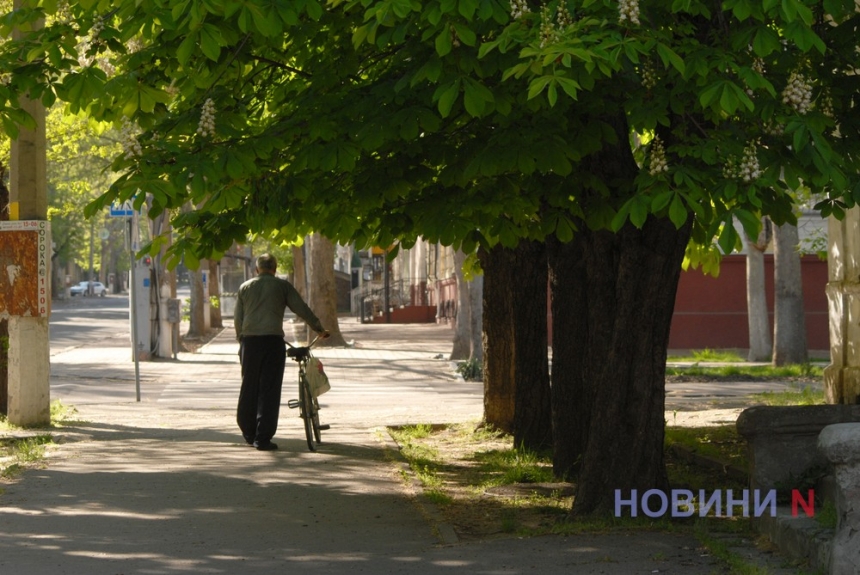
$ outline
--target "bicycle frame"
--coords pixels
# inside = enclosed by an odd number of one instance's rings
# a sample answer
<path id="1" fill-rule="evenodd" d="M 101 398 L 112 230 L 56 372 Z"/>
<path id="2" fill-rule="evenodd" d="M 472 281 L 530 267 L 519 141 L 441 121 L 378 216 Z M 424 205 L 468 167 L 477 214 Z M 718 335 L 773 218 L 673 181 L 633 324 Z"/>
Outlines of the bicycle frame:
<path id="1" fill-rule="evenodd" d="M 285 341 L 287 348 L 287 356 L 298 363 L 299 370 L 298 383 L 299 400 L 288 400 L 288 407 L 293 408 L 300 408 L 300 416 L 303 420 L 309 451 L 316 451 L 316 445 L 321 444 L 321 430 L 327 430 L 331 426 L 319 424 L 319 404 L 316 397 L 312 394 L 305 374 L 311 348 L 315 345 L 320 338 L 319 334 L 309 345 L 301 347 L 297 347 Z"/>

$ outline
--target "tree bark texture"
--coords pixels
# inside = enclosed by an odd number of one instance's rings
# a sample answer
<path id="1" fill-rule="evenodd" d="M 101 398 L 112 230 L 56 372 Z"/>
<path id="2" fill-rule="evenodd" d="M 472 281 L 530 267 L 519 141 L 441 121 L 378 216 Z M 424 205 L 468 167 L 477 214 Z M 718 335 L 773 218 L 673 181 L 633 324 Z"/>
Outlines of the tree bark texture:
<path id="1" fill-rule="evenodd" d="M 797 226 L 788 224 L 776 227 L 774 247 L 774 283 L 775 287 L 773 364 L 777 366 L 806 363 L 808 359 L 807 341 L 806 334 L 800 256 L 797 250 L 799 242 Z"/>
<path id="2" fill-rule="evenodd" d="M 591 231 L 582 225 L 575 239 L 582 251 L 586 281 L 584 297 L 576 295 L 572 308 L 587 321 L 585 345 L 572 351 L 579 356 L 570 363 L 582 367 L 581 380 L 591 387 L 590 405 L 584 404 L 568 416 L 588 419 L 587 437 L 572 513 L 576 515 L 611 512 L 614 508 L 614 495 L 617 488 L 627 497 L 631 490 L 669 489 L 663 457 L 665 373 L 669 332 L 682 261 L 691 230 L 691 221 L 679 230 L 668 219 L 649 217 L 640 231 L 628 223 L 616 234 L 604 231 Z M 554 379 L 554 387 L 561 383 Z"/>
<path id="3" fill-rule="evenodd" d="M 8 343 L 9 339 L 8 328 L 8 321 L 3 318 L 0 322 L 0 415 L 8 415 Z"/>
<path id="4" fill-rule="evenodd" d="M 201 264 L 201 268 L 190 273 L 191 284 L 190 287 L 190 308 L 189 329 L 186 336 L 193 337 L 201 337 L 205 335 L 204 306 L 204 291 L 202 278 L 204 260 Z"/>
<path id="5" fill-rule="evenodd" d="M 589 358 L 583 352 L 588 346 L 589 313 L 582 313 L 588 310 L 586 283 L 585 253 L 582 238 L 578 236 L 571 242 L 563 243 L 552 237 L 548 238 L 548 263 L 553 323 L 552 342 L 553 355 L 551 375 L 553 442 L 553 470 L 557 477 L 567 478 L 577 471 L 587 443 L 593 396 L 593 387 L 586 377 L 586 364 L 589 360 L 600 361 L 597 357 Z"/>
<path id="6" fill-rule="evenodd" d="M 770 221 L 765 218 L 760 235 L 754 240 L 744 233 L 744 240 L 747 249 L 746 266 L 746 280 L 748 315 L 749 346 L 748 361 L 770 361 L 773 348 L 770 323 L 766 294 L 765 283 L 764 252 L 770 242 Z"/>
<path id="7" fill-rule="evenodd" d="M 457 290 L 457 310 L 452 348 L 449 360 L 462 360 L 469 359 L 470 355 L 471 333 L 471 315 L 469 286 L 464 277 L 463 266 L 467 255 L 460 250 L 454 250 L 454 268 Z"/>
<path id="8" fill-rule="evenodd" d="M 514 425 L 515 396 L 514 359 L 514 327 L 512 315 L 513 297 L 511 287 L 513 254 L 498 245 L 490 250 L 479 249 L 479 258 L 484 274 L 483 307 L 484 311 L 483 332 L 483 340 L 484 424 L 509 433 L 513 433 Z"/>
<path id="9" fill-rule="evenodd" d="M 530 449 L 542 449 L 550 446 L 552 436 L 547 351 L 546 297 L 547 285 L 546 257 L 543 243 L 522 241 L 516 249 L 507 249 L 497 245 L 489 251 L 481 250 L 479 256 L 484 272 L 484 311 L 483 316 L 484 338 L 484 423 L 513 434 L 515 446 Z"/>
<path id="10" fill-rule="evenodd" d="M 514 277 L 512 282 L 514 330 L 514 367 L 516 384 L 515 399 L 514 446 L 533 450 L 543 450 L 552 447 L 551 391 L 549 383 L 547 305 L 548 274 L 546 248 L 544 242 L 522 241 L 514 251 Z"/>
<path id="11" fill-rule="evenodd" d="M 0 414 L 6 415 L 8 411 L 8 320 L 4 319 L 0 319 Z M 0 221 L 8 221 L 9 215 L 9 203 L 10 199 L 9 192 L 5 184 L 6 173 L 6 169 L 4 165 L 0 163 Z"/>
<path id="12" fill-rule="evenodd" d="M 482 342 L 483 320 L 483 275 L 476 275 L 469 284 L 470 331 L 470 359 L 479 363 L 483 363 L 483 347 Z"/>
<path id="13" fill-rule="evenodd" d="M 213 328 L 223 328 L 222 312 L 220 306 L 220 283 L 219 270 L 220 268 L 219 261 L 213 260 L 209 260 L 209 293 L 210 297 L 215 297 L 219 302 L 219 306 L 210 306 L 210 326 Z"/>
<path id="14" fill-rule="evenodd" d="M 330 346 L 346 346 L 344 338 L 340 331 L 337 315 L 337 302 L 336 285 L 334 272 L 335 246 L 328 238 L 316 233 L 311 236 L 310 245 L 311 278 L 308 303 L 311 308 L 320 320 L 324 328 L 330 332 L 331 336 L 325 340 L 320 340 L 319 345 Z"/>
<path id="15" fill-rule="evenodd" d="M 301 297 L 307 301 L 308 296 L 305 257 L 305 248 L 301 246 L 293 246 L 292 250 L 293 260 L 293 284 Z M 305 246 L 308 246 L 309 238 L 308 236 Z"/>

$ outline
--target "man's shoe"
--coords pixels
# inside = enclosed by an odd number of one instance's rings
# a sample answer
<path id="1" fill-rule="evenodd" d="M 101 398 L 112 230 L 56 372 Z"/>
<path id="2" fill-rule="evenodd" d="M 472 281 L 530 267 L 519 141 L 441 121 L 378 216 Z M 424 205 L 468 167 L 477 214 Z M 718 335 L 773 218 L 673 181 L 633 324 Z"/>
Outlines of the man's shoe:
<path id="1" fill-rule="evenodd" d="M 261 443 L 257 442 L 254 442 L 254 446 L 257 450 L 262 451 L 268 451 L 277 450 L 278 448 L 277 444 L 270 442 Z"/>
<path id="2" fill-rule="evenodd" d="M 243 436 L 243 437 L 245 441 L 248 445 L 253 446 L 255 442 L 253 437 L 249 438 L 248 436 Z"/>

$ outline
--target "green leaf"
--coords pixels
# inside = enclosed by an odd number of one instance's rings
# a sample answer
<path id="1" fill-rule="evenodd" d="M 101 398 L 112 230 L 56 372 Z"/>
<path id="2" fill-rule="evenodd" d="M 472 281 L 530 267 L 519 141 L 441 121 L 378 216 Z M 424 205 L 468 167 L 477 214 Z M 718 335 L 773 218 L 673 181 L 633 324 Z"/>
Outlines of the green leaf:
<path id="1" fill-rule="evenodd" d="M 756 55 L 763 58 L 768 56 L 772 53 L 781 49 L 781 45 L 779 35 L 771 27 L 763 26 L 757 30 L 752 46 Z"/>
<path id="2" fill-rule="evenodd" d="M 667 207 L 672 199 L 675 195 L 675 192 L 671 190 L 667 190 L 656 195 L 653 199 L 651 203 L 651 211 L 656 214 L 660 212 Z"/>
<path id="3" fill-rule="evenodd" d="M 492 92 L 477 81 L 470 79 L 466 79 L 464 86 L 464 104 L 467 111 L 472 117 L 479 117 L 484 115 L 488 103 L 492 103 L 494 99 Z"/>
<path id="4" fill-rule="evenodd" d="M 476 33 L 470 28 L 456 21 L 453 26 L 460 41 L 464 44 L 470 46 L 475 46 L 477 39 Z"/>
<path id="5" fill-rule="evenodd" d="M 441 57 L 443 57 L 451 52 L 453 46 L 451 34 L 450 30 L 444 26 L 442 30 L 436 38 L 435 43 L 435 47 L 437 54 Z"/>
<path id="6" fill-rule="evenodd" d="M 438 109 L 441 116 L 446 118 L 448 117 L 459 94 L 460 84 L 460 80 L 458 79 L 447 87 L 443 89 L 439 88 L 443 90 L 439 96 Z"/>
<path id="7" fill-rule="evenodd" d="M 572 240 L 574 235 L 574 230 L 569 220 L 565 216 L 560 216 L 557 221 L 555 232 L 556 237 L 562 242 L 566 243 Z"/>
<path id="8" fill-rule="evenodd" d="M 681 74 L 685 74 L 685 65 L 683 59 L 669 47 L 661 43 L 657 43 L 657 51 L 663 62 L 664 66 L 669 66 L 670 64 Z"/>
<path id="9" fill-rule="evenodd" d="M 549 84 L 554 81 L 554 76 L 546 75 L 534 79 L 530 82 L 528 94 L 528 99 L 532 99 L 540 94 L 544 89 Z"/>
<path id="10" fill-rule="evenodd" d="M 743 209 L 736 209 L 733 216 L 737 217 L 742 225 L 747 236 L 751 238 L 757 238 L 761 228 L 761 220 L 759 216 L 755 215 L 748 211 Z"/>
<path id="11" fill-rule="evenodd" d="M 630 220 L 633 225 L 638 228 L 641 229 L 647 219 L 649 212 L 649 206 L 647 201 L 641 196 L 636 196 L 633 200 L 630 209 Z"/>
<path id="12" fill-rule="evenodd" d="M 200 47 L 202 52 L 211 60 L 218 61 L 220 55 L 223 39 L 218 28 L 210 24 L 204 24 L 201 30 L 200 37 Z"/>
<path id="13" fill-rule="evenodd" d="M 669 207 L 669 218 L 678 230 L 686 223 L 688 217 L 688 213 L 680 196 L 675 194 Z"/>
<path id="14" fill-rule="evenodd" d="M 614 232 L 618 232 L 623 226 L 628 219 L 633 200 L 631 199 L 624 204 L 614 216 L 610 224 L 610 229 Z"/>
<path id="15" fill-rule="evenodd" d="M 187 35 L 178 48 L 176 53 L 179 63 L 183 66 L 187 66 L 191 56 L 195 51 L 197 43 L 197 35 L 194 31 Z"/>
<path id="16" fill-rule="evenodd" d="M 725 254 L 729 254 L 739 247 L 740 238 L 732 224 L 731 216 L 722 227 L 722 229 L 717 242 Z"/>
<path id="17" fill-rule="evenodd" d="M 739 1 L 734 5 L 733 10 L 733 14 L 739 21 L 743 21 L 747 19 L 751 15 L 752 11 L 750 4 L 745 1 Z"/>
<path id="18" fill-rule="evenodd" d="M 718 81 L 707 87 L 699 96 L 699 101 L 702 108 L 707 108 L 712 106 L 719 98 L 724 85 L 724 81 Z"/>
<path id="19" fill-rule="evenodd" d="M 578 92 L 580 86 L 576 81 L 560 76 L 556 78 L 558 83 L 562 88 L 573 100 L 577 100 Z"/>
<path id="20" fill-rule="evenodd" d="M 473 18 L 478 6 L 478 0 L 459 0 L 458 8 L 461 15 L 467 20 L 471 21 Z"/>

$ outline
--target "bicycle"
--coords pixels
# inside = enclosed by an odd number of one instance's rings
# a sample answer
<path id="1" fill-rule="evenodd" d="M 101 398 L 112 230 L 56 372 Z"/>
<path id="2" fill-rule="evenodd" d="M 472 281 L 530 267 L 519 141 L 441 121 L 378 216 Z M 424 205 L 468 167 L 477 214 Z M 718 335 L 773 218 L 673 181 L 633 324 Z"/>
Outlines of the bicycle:
<path id="1" fill-rule="evenodd" d="M 306 374 L 306 370 L 310 354 L 310 350 L 321 337 L 317 336 L 309 345 L 302 347 L 295 346 L 285 341 L 287 347 L 287 356 L 298 363 L 299 369 L 298 385 L 299 399 L 293 399 L 286 402 L 290 409 L 300 408 L 300 416 L 303 421 L 308 445 L 310 451 L 316 451 L 316 445 L 321 444 L 321 431 L 330 429 L 330 425 L 321 425 L 319 418 L 319 404 L 317 398 L 312 394 Z"/>

